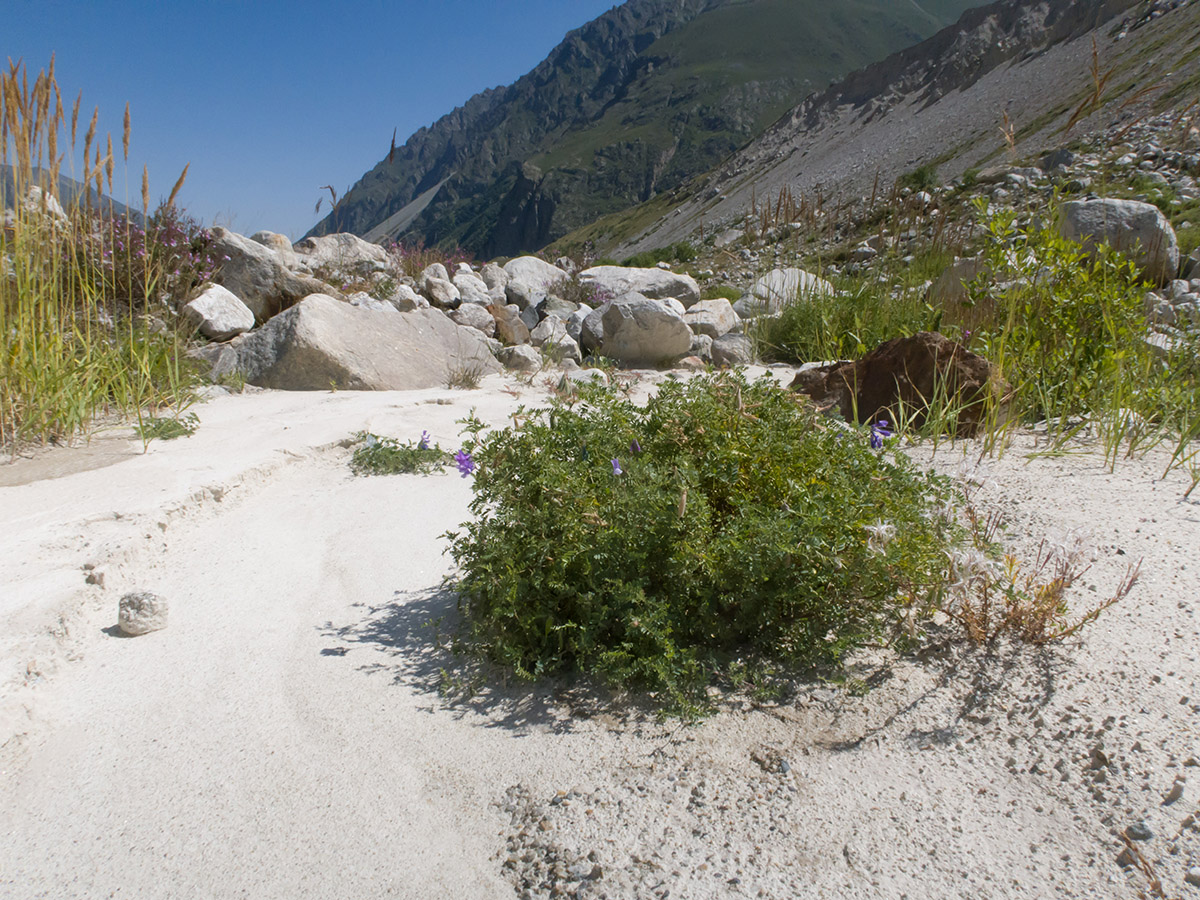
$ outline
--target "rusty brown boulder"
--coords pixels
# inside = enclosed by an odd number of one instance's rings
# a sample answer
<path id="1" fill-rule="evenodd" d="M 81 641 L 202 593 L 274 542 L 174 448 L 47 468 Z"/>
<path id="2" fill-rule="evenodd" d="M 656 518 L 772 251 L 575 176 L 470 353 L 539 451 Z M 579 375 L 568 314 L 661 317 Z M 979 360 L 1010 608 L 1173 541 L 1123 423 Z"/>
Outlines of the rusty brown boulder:
<path id="1" fill-rule="evenodd" d="M 821 407 L 835 409 L 848 421 L 867 423 L 885 419 L 893 423 L 905 418 L 918 428 L 924 424 L 926 411 L 932 398 L 945 398 L 958 408 L 956 435 L 969 436 L 975 433 L 986 410 L 985 400 L 990 396 L 1001 402 L 1008 390 L 989 361 L 939 333 L 920 332 L 913 336 L 886 341 L 858 361 L 844 361 L 806 370 L 797 375 L 790 387 L 809 396 Z M 898 415 L 902 405 L 905 415 Z"/>

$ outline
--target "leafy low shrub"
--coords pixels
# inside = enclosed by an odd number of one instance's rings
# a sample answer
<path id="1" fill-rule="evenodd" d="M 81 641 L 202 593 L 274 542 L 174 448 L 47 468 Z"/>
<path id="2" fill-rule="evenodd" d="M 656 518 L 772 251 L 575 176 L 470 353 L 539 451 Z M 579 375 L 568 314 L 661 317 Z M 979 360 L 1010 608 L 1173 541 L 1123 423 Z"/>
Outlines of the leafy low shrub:
<path id="1" fill-rule="evenodd" d="M 359 432 L 354 438 L 358 445 L 351 459 L 351 470 L 357 475 L 384 475 L 417 473 L 426 474 L 443 469 L 449 460 L 446 453 L 436 444 L 430 444 L 428 433 L 423 433 L 419 441 L 402 444 L 393 438 L 380 436 L 366 432 Z"/>
<path id="2" fill-rule="evenodd" d="M 579 406 L 560 403 L 470 442 L 479 467 L 471 509 L 476 518 L 451 537 L 470 642 L 495 661 L 525 676 L 577 671 L 601 675 L 620 687 L 650 690 L 677 710 L 702 708 L 710 680 L 746 664 L 801 665 L 831 662 L 862 643 L 910 636 L 938 598 L 956 529 L 949 520 L 953 490 L 946 480 L 918 471 L 906 458 L 872 450 L 870 434 L 831 422 L 768 378 L 750 383 L 738 374 L 666 383 L 644 408 L 600 388 L 584 388 Z"/>
<path id="3" fill-rule="evenodd" d="M 136 430 L 140 438 L 147 443 L 152 440 L 170 440 L 194 434 L 200 424 L 198 418 L 193 412 L 182 416 L 158 417 L 146 417 L 142 419 Z"/>
<path id="4" fill-rule="evenodd" d="M 936 186 L 938 182 L 936 165 L 927 164 L 900 176 L 897 180 L 897 185 L 901 188 L 909 188 L 916 191 L 929 190 Z"/>

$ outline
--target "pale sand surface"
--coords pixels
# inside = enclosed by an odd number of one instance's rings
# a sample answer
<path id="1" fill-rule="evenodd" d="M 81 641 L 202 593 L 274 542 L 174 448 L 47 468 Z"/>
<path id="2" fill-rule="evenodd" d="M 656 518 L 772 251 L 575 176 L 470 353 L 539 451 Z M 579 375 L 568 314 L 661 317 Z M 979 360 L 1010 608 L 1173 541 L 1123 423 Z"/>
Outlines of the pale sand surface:
<path id="1" fill-rule="evenodd" d="M 456 475 L 353 478 L 344 441 L 358 429 L 414 440 L 426 428 L 444 448 L 457 447 L 458 420 L 470 410 L 499 425 L 522 403 L 540 402 L 546 391 L 495 375 L 474 392 L 252 394 L 219 398 L 195 408 L 202 424 L 194 437 L 142 446 L 119 433 L 61 463 L 46 455 L 0 470 L 0 879 L 0 897 L 467 898 L 549 896 L 554 885 L 584 897 L 1012 897 L 1135 897 L 1150 887 L 1146 874 L 1118 866 L 1119 830 L 1143 820 L 1154 836 L 1137 844 L 1171 896 L 1200 896 L 1183 878 L 1200 859 L 1200 753 L 1200 491 L 1181 501 L 1188 479 L 1177 473 L 1160 482 L 1161 457 L 1123 462 L 1109 475 L 1095 455 L 1028 459 L 1032 436 L 989 466 L 993 477 L 980 496 L 1008 516 L 1007 541 L 1029 553 L 1043 536 L 1086 528 L 1098 558 L 1074 595 L 1083 603 L 1114 588 L 1129 562 L 1145 556 L 1142 580 L 1128 599 L 1067 645 L 1045 651 L 937 646 L 919 660 L 864 654 L 852 672 L 865 692 L 814 682 L 787 703 L 760 705 L 736 698 L 712 719 L 692 728 L 607 706 L 607 697 L 580 685 L 480 686 L 466 702 L 438 693 L 473 671 L 435 644 L 431 620 L 452 628 L 456 602 L 440 586 L 451 565 L 441 535 L 466 519 L 471 484 Z M 172 604 L 168 629 L 132 640 L 113 636 L 118 597 L 129 589 L 155 590 Z M 952 471 L 964 460 L 963 447 L 937 453 L 937 466 Z M 1164 806 L 1163 798 L 1182 775 L 1184 797 Z M 85 584 L 85 564 L 104 574 L 104 587 Z"/>

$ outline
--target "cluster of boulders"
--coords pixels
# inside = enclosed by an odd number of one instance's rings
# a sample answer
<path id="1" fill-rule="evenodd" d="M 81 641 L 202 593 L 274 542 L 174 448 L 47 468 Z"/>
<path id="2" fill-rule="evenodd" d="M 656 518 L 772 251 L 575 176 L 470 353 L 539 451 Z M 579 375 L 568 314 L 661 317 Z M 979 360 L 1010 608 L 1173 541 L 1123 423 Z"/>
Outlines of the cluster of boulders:
<path id="1" fill-rule="evenodd" d="M 746 364 L 753 359 L 753 347 L 743 328 L 744 319 L 776 314 L 798 298 L 820 298 L 833 292 L 831 284 L 799 269 L 779 269 L 759 279 L 736 304 L 725 298 L 703 299 L 697 281 L 664 265 L 648 269 L 603 265 L 576 271 L 569 259 L 553 264 L 531 255 L 475 268 L 464 262 L 452 273 L 440 262 L 428 266 L 415 277 L 407 277 L 385 249 L 348 233 L 309 238 L 294 244 L 278 233 L 260 232 L 249 238 L 218 227 L 212 235 L 221 269 L 182 310 L 183 317 L 213 343 L 198 352 L 212 364 L 214 377 L 236 372 L 251 384 L 284 389 L 407 389 L 447 383 L 457 371 L 484 375 L 500 369 L 536 370 L 551 362 L 573 369 L 589 356 L 599 356 L 627 366 L 691 366 Z"/>

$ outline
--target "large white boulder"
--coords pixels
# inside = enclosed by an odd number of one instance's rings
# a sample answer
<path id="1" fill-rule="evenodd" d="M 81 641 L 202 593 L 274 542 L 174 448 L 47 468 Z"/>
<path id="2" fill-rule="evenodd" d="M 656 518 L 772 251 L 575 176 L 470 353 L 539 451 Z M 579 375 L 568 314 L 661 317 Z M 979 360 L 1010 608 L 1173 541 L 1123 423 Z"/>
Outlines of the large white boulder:
<path id="1" fill-rule="evenodd" d="M 611 298 L 634 292 L 651 299 L 675 298 L 686 308 L 700 301 L 700 290 L 696 281 L 689 275 L 656 268 L 636 268 L 613 266 L 597 266 L 584 270 L 579 276 L 580 282 L 607 292 Z"/>
<path id="2" fill-rule="evenodd" d="M 740 324 L 740 320 L 728 299 L 718 298 L 713 300 L 701 301 L 691 306 L 684 315 L 684 320 L 694 333 L 708 336 L 715 339 L 727 334 Z"/>
<path id="3" fill-rule="evenodd" d="M 339 233 L 306 238 L 293 245 L 294 252 L 314 270 L 319 268 L 347 276 L 363 276 L 388 270 L 388 257 L 383 247 L 366 241 L 356 235 L 347 233 Z"/>
<path id="4" fill-rule="evenodd" d="M 181 311 L 184 320 L 200 331 L 205 337 L 215 341 L 226 341 L 252 329 L 255 323 L 255 315 L 238 297 L 222 286 L 210 284 L 196 297 L 184 306 Z"/>
<path id="5" fill-rule="evenodd" d="M 471 304 L 479 304 L 485 306 L 491 303 L 492 299 L 489 294 L 489 287 L 479 276 L 468 270 L 460 271 L 454 275 L 452 282 L 459 291 L 462 303 Z"/>
<path id="6" fill-rule="evenodd" d="M 603 327 L 603 336 L 600 348 L 604 356 L 623 362 L 641 365 L 659 365 L 668 364 L 689 352 L 692 342 L 692 333 L 680 313 L 666 302 L 630 292 L 608 303 L 599 310 Z"/>
<path id="7" fill-rule="evenodd" d="M 734 309 L 743 318 L 750 318 L 759 315 L 775 315 L 794 303 L 821 297 L 831 297 L 834 293 L 833 285 L 818 276 L 797 268 L 775 269 L 758 279 L 753 286 L 750 293 L 734 304 Z"/>
<path id="8" fill-rule="evenodd" d="M 358 308 L 324 294 L 309 296 L 256 331 L 233 340 L 214 360 L 214 376 L 237 370 L 253 385 L 288 390 L 326 390 L 331 387 L 353 390 L 403 390 L 445 386 L 453 374 L 470 369 L 482 375 L 500 371 L 483 335 L 474 328 L 459 326 L 438 310 L 420 309 L 405 313 Z"/>
<path id="9" fill-rule="evenodd" d="M 519 306 L 522 310 L 535 302 L 555 285 L 569 277 L 565 271 L 536 257 L 526 256 L 513 259 L 506 263 L 503 268 L 508 277 L 505 287 L 508 302 Z"/>
<path id="10" fill-rule="evenodd" d="M 1130 257 L 1138 267 L 1143 277 L 1156 284 L 1165 284 L 1175 278 L 1179 265 L 1179 249 L 1176 235 L 1169 222 L 1157 207 L 1140 201 L 1113 199 L 1096 199 L 1065 202 L 1059 209 L 1058 230 L 1064 237 L 1078 242 L 1089 249 L 1103 243 Z"/>

